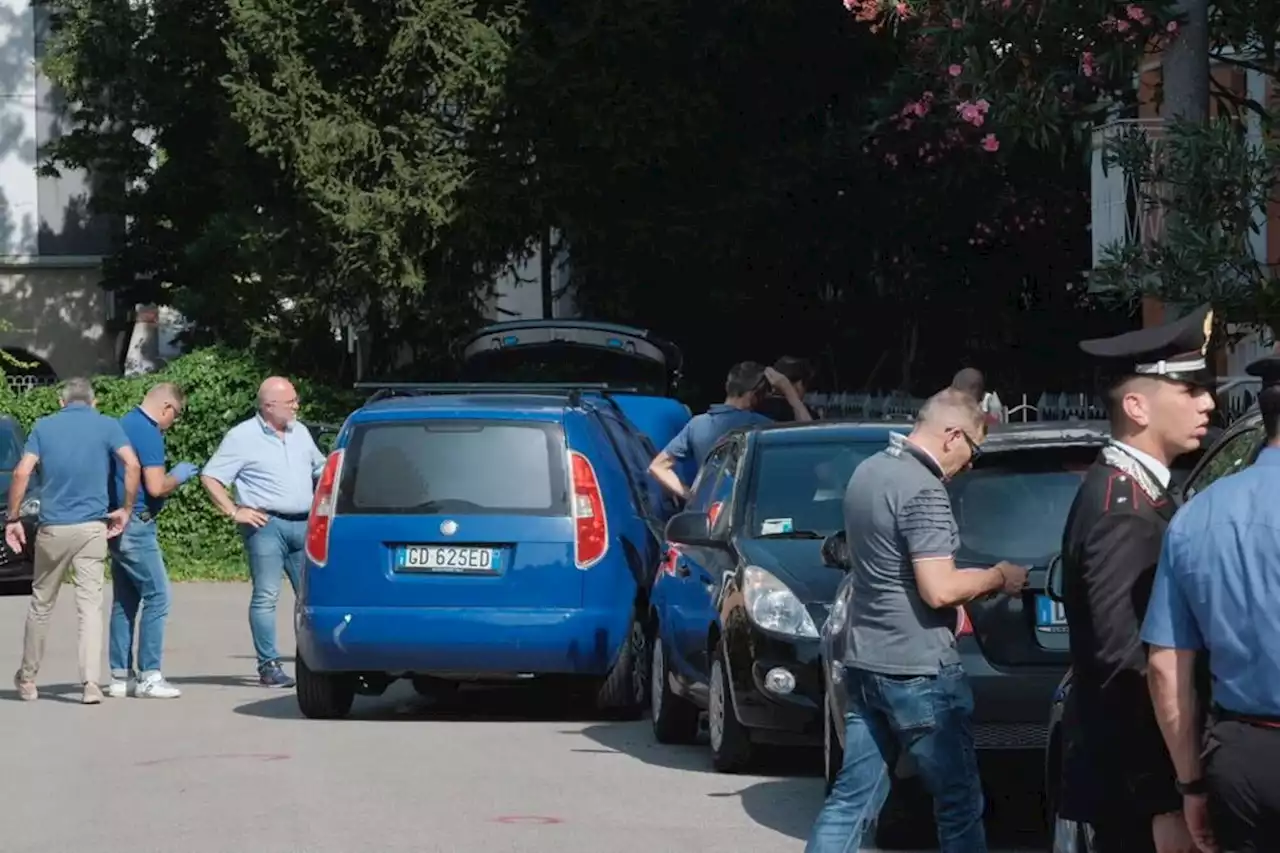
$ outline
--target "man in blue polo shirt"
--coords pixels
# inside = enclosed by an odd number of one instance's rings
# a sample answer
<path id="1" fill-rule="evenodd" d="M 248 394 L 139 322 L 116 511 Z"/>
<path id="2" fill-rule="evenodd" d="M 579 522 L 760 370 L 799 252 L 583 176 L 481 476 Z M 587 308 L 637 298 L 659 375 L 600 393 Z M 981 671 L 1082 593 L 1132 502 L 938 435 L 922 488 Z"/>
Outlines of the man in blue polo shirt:
<path id="1" fill-rule="evenodd" d="M 755 362 L 746 361 L 733 366 L 725 380 L 725 403 L 713 405 L 704 413 L 694 416 L 651 462 L 649 472 L 664 488 L 683 500 L 688 499 L 689 489 L 681 478 L 682 472 L 692 480 L 711 449 L 721 437 L 735 428 L 772 423 L 772 419 L 755 410 L 770 387 L 782 395 L 793 408 L 797 420 L 811 420 L 809 414 L 792 383 L 777 371 Z"/>
<path id="2" fill-rule="evenodd" d="M 121 417 L 119 423 L 139 459 L 141 470 L 142 499 L 136 502 L 132 518 L 122 535 L 111 541 L 113 601 L 110 623 L 108 655 L 112 678 L 106 693 L 115 698 L 127 697 L 133 675 L 133 632 L 138 628 L 138 668 L 133 695 L 142 698 L 177 698 L 182 693 L 163 678 L 161 666 L 164 630 L 170 604 L 170 586 L 157 535 L 157 518 L 167 498 L 199 471 L 198 466 L 187 462 L 179 463 L 167 475 L 164 432 L 173 426 L 185 407 L 185 394 L 174 383 L 161 383 L 150 389 L 139 406 Z M 121 505 L 126 486 L 124 468 L 116 464 L 111 496 L 113 508 Z"/>
<path id="3" fill-rule="evenodd" d="M 5 534 L 9 547 L 20 551 L 25 545 L 25 533 L 18 516 L 30 479 L 38 465 L 41 476 L 39 527 L 34 548 L 34 574 L 29 611 L 26 618 L 22 661 L 14 680 L 19 698 L 27 702 L 38 698 L 35 679 L 44 655 L 49 620 L 68 569 L 74 571 L 78 620 L 78 654 L 83 704 L 99 704 L 104 696 L 99 682 L 102 638 L 102 600 L 108 540 L 120 534 L 128 524 L 138 489 L 140 473 L 138 459 L 117 421 L 95 411 L 95 395 L 88 379 L 72 378 L 60 389 L 61 411 L 38 420 L 32 428 L 23 455 L 11 478 Z M 108 490 L 113 456 L 123 465 L 123 493 L 118 509 L 110 509 Z"/>
<path id="4" fill-rule="evenodd" d="M 285 576 L 297 592 L 305 544 L 307 521 L 315 483 L 326 461 L 306 427 L 296 421 L 299 399 L 293 384 L 280 376 L 264 380 L 258 392 L 258 414 L 232 427 L 203 469 L 201 479 L 216 507 L 237 524 L 245 544 L 252 581 L 249 620 L 257 661 L 260 685 L 268 687 L 292 687 L 295 681 L 284 672 L 276 644 L 276 606 Z M 234 486 L 235 500 L 227 491 Z"/>
<path id="5" fill-rule="evenodd" d="M 1220 477 L 1194 496 L 1176 513 L 1165 534 L 1140 638 L 1149 646 L 1148 683 L 1158 722 L 1173 765 L 1187 828 L 1201 850 L 1221 849 L 1225 853 L 1258 853 L 1280 849 L 1280 610 L 1280 356 L 1268 356 L 1248 366 L 1248 372 L 1264 380 L 1258 399 L 1265 441 L 1252 467 Z M 1245 446 L 1260 439 L 1245 432 L 1230 440 Z M 1206 654 L 1210 680 L 1197 670 Z"/>

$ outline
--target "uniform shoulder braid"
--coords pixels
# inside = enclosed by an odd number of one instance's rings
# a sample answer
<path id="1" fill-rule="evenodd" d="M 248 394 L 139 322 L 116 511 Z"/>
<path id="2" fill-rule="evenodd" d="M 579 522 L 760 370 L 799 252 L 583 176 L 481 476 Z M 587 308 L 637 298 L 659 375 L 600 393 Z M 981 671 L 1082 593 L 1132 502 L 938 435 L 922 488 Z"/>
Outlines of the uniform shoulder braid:
<path id="1" fill-rule="evenodd" d="M 1144 505 L 1159 506 L 1165 503 L 1170 497 L 1152 473 L 1135 458 L 1114 445 L 1109 445 L 1102 451 L 1101 460 L 1108 469 L 1108 477 L 1105 488 L 1104 509 L 1108 512 L 1138 509 Z"/>

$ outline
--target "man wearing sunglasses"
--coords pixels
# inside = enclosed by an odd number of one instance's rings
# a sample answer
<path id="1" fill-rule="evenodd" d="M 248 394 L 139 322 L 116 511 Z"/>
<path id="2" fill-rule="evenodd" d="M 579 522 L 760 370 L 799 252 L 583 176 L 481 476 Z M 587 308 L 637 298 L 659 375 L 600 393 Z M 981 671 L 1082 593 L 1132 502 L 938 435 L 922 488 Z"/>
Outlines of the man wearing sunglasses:
<path id="1" fill-rule="evenodd" d="M 1183 794 L 1159 727 L 1147 685 L 1148 655 L 1139 633 L 1150 598 L 1163 537 L 1179 501 L 1169 487 L 1173 460 L 1200 447 L 1214 407 L 1214 376 L 1206 355 L 1214 321 L 1207 304 L 1176 322 L 1079 344 L 1084 351 L 1108 364 L 1107 398 L 1111 438 L 1085 476 L 1066 521 L 1062 550 L 1062 589 L 1068 626 L 1073 678 L 1063 717 L 1063 751 L 1060 817 L 1093 826 L 1093 850 L 1102 853 L 1184 853 L 1195 849 L 1182 814 Z"/>
<path id="2" fill-rule="evenodd" d="M 847 694 L 844 761 L 810 836 L 805 853 L 840 853 L 855 849 L 889 793 L 888 745 L 913 756 L 934 798 L 941 853 L 983 853 L 987 849 L 982 819 L 984 806 L 970 721 L 974 701 L 956 648 L 957 608 L 973 599 L 1001 591 L 1017 596 L 1025 585 L 1028 569 L 1007 563 L 980 570 L 959 570 L 954 559 L 960 541 L 945 482 L 973 465 L 986 431 L 982 412 L 970 394 L 947 388 L 926 401 L 909 436 L 895 436 L 888 448 L 860 463 L 849 480 L 843 504 L 850 568 L 842 584 L 851 587 L 845 625 L 846 655 L 842 682 Z"/>
<path id="3" fill-rule="evenodd" d="M 177 385 L 165 382 L 151 387 L 140 405 L 121 417 L 119 423 L 141 464 L 141 495 L 134 505 L 133 516 L 123 533 L 109 542 L 112 565 L 113 602 L 110 617 L 108 658 L 112 676 L 106 693 L 110 696 L 167 699 L 180 697 L 181 691 L 164 679 L 161 667 L 165 626 L 170 606 L 170 583 L 157 535 L 157 519 L 168 497 L 198 472 L 198 466 L 188 462 L 177 463 L 167 474 L 164 433 L 179 419 L 185 406 L 185 394 Z M 116 496 L 124 491 L 124 471 L 117 463 L 112 484 L 112 507 L 120 506 Z M 138 637 L 136 676 L 133 667 L 133 644 L 136 626 Z"/>

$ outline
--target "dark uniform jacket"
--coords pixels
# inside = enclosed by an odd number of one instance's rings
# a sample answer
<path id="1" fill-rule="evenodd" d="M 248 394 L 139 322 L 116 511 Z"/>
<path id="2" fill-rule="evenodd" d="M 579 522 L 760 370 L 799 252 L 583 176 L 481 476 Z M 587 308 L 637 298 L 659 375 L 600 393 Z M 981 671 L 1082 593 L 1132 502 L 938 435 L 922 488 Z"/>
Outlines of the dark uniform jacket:
<path id="1" fill-rule="evenodd" d="M 1073 679 L 1064 715 L 1062 816 L 1084 822 L 1096 821 L 1100 809 L 1131 813 L 1138 819 L 1180 809 L 1182 801 L 1175 787 L 1176 775 L 1157 723 L 1146 679 L 1147 650 L 1139 637 L 1166 528 L 1176 508 L 1175 500 L 1144 465 L 1117 445 L 1108 445 L 1087 473 L 1068 516 L 1064 533 L 1062 575 L 1064 606 L 1068 622 Z"/>

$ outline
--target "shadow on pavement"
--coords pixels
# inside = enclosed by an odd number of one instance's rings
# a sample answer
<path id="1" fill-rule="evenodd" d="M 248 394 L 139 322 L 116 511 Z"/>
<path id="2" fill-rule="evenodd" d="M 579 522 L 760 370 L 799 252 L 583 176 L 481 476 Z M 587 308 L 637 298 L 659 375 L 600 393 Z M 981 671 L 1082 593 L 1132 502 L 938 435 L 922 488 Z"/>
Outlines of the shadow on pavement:
<path id="1" fill-rule="evenodd" d="M 384 721 L 394 720 L 438 722 L 456 721 L 477 722 L 599 722 L 602 716 L 577 697 L 558 694 L 555 689 L 532 684 L 511 686 L 465 686 L 441 699 L 430 699 L 418 696 L 407 681 L 397 681 L 381 697 L 358 696 L 349 716 L 351 720 Z M 288 690 L 236 707 L 234 713 L 268 719 L 302 719 L 294 690 Z"/>
<path id="2" fill-rule="evenodd" d="M 757 824 L 796 839 L 805 840 L 824 799 L 820 773 L 820 753 L 808 748 L 780 748 L 763 749 L 753 775 L 784 777 L 743 785 L 742 789 L 708 796 L 740 798 L 745 813 Z M 1041 849 L 1048 843 L 1043 820 L 1043 764 L 1039 751 L 1023 753 L 982 756 L 980 764 L 987 795 L 986 825 L 991 848 Z M 675 770 L 714 773 L 706 745 L 677 746 L 661 745 L 654 740 L 648 720 L 629 723 L 593 725 L 579 732 L 606 749 L 626 754 L 647 763 Z M 920 835 L 926 848 L 936 845 L 932 817 L 926 805 L 920 816 Z M 724 776 L 729 784 L 736 777 Z"/>
<path id="3" fill-rule="evenodd" d="M 38 701 L 50 701 L 74 704 L 80 704 L 83 690 L 83 686 L 78 683 L 55 684 L 45 685 L 37 682 L 37 688 L 39 695 Z M 0 701 L 10 701 L 17 702 L 21 701 L 16 690 L 15 689 L 0 690 Z"/>

